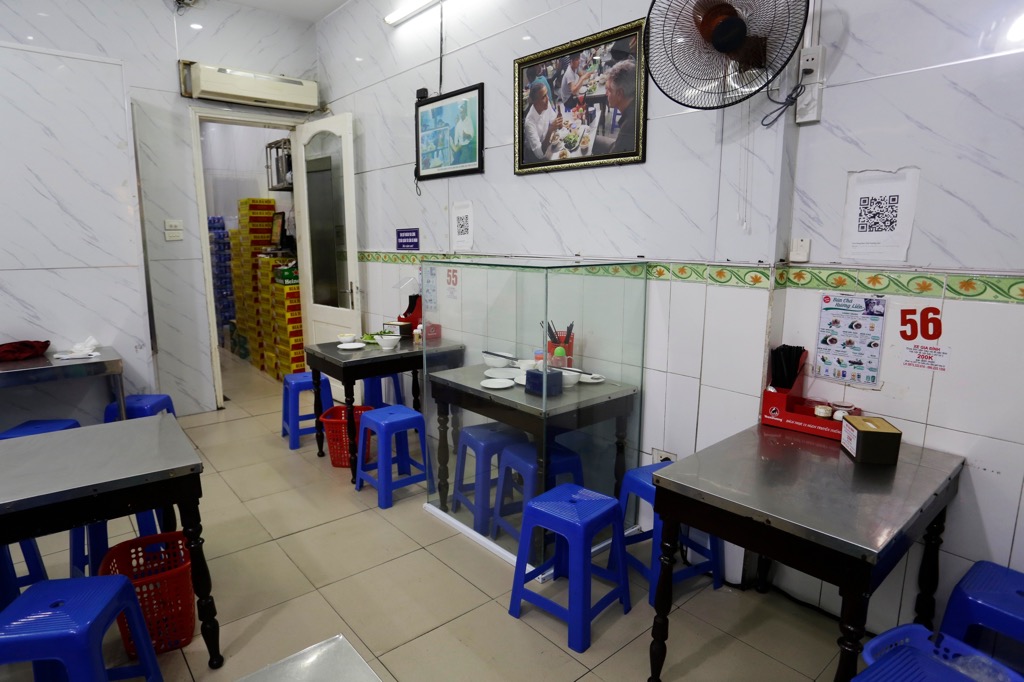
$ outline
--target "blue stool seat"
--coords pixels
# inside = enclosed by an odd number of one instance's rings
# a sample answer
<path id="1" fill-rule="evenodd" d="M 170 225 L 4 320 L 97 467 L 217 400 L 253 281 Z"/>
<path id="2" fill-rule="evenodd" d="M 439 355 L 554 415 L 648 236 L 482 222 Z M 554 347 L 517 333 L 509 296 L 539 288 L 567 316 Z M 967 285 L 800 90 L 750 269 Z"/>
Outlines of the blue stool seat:
<path id="1" fill-rule="evenodd" d="M 464 427 L 459 434 L 452 505 L 452 511 L 457 512 L 463 503 L 473 514 L 473 526 L 475 531 L 483 535 L 489 534 L 491 511 L 490 489 L 500 480 L 491 478 L 491 463 L 506 446 L 526 441 L 526 434 L 497 423 L 481 425 Z M 468 450 L 472 450 L 476 458 L 474 478 L 469 482 L 464 482 L 465 468 Z M 472 501 L 466 496 L 470 491 L 474 492 Z"/>
<path id="2" fill-rule="evenodd" d="M 127 577 L 119 575 L 46 581 L 32 586 L 0 614 L 0 664 L 32 661 L 36 679 L 78 682 L 143 677 L 149 682 L 163 681 L 156 657 L 134 589 Z M 139 664 L 107 671 L 104 662 L 102 644 L 104 633 L 122 611 L 128 621 L 139 656 Z"/>
<path id="3" fill-rule="evenodd" d="M 285 375 L 283 382 L 282 407 L 282 422 L 281 437 L 288 436 L 289 440 L 289 449 L 294 450 L 298 449 L 300 436 L 313 434 L 317 431 L 315 424 L 305 427 L 300 427 L 300 422 L 315 419 L 315 413 L 300 414 L 300 395 L 302 391 L 313 389 L 312 371 Z M 334 405 L 330 386 L 330 382 L 326 377 L 322 377 L 320 384 L 320 390 L 322 409 L 326 409 Z"/>
<path id="4" fill-rule="evenodd" d="M 574 484 L 562 484 L 527 501 L 523 515 L 522 536 L 517 555 L 509 612 L 514 617 L 519 618 L 523 599 L 567 622 L 569 648 L 582 653 L 591 646 L 590 627 L 592 620 L 617 599 L 628 613 L 631 607 L 623 538 L 623 519 L 617 502 L 614 498 L 591 491 Z M 526 588 L 526 584 L 549 569 L 553 569 L 553 578 L 569 577 L 569 607 L 564 607 Z M 553 557 L 527 573 L 527 566 L 530 556 L 531 535 L 534 528 L 545 529 L 557 535 Z M 594 536 L 609 525 L 612 529 L 611 563 L 617 568 L 610 570 L 592 563 L 591 556 Z M 591 597 L 591 574 L 616 583 L 614 587 L 593 605 Z"/>
<path id="5" fill-rule="evenodd" d="M 385 509 L 392 507 L 394 489 L 426 481 L 432 492 L 433 480 L 429 470 L 430 465 L 425 435 L 425 422 L 422 414 L 408 407 L 397 405 L 370 410 L 361 415 L 355 490 L 361 490 L 364 483 L 368 483 L 378 489 L 378 508 Z M 414 430 L 418 433 L 423 462 L 418 462 L 412 459 L 409 452 L 408 430 Z M 368 442 L 372 434 L 377 434 L 378 454 L 376 462 L 367 462 Z M 396 463 L 401 479 L 393 479 L 392 465 Z M 367 472 L 375 470 L 377 474 L 376 479 Z M 418 469 L 420 473 L 412 473 L 413 468 Z"/>
<path id="6" fill-rule="evenodd" d="M 911 647 L 898 647 L 887 654 L 877 662 L 852 679 L 857 682 L 969 682 L 973 679 L 957 671 L 951 667 Z"/>
<path id="7" fill-rule="evenodd" d="M 523 509 L 523 505 L 538 494 L 536 487 L 537 465 L 537 451 L 535 445 L 526 442 L 509 445 L 501 452 L 498 462 L 498 490 L 494 504 L 492 537 L 496 539 L 501 529 L 518 541 L 520 537 L 519 531 L 504 517 L 518 512 Z M 579 486 L 583 485 L 582 463 L 577 453 L 552 441 L 549 447 L 548 467 L 545 478 L 545 488 L 554 487 L 558 476 L 566 474 L 571 475 L 573 483 Z M 505 504 L 505 499 L 511 496 L 513 491 L 513 472 L 519 472 L 523 479 L 523 501 Z"/>
<path id="8" fill-rule="evenodd" d="M 1021 676 L 988 656 L 957 639 L 942 632 L 934 633 L 920 624 L 906 624 L 889 629 L 866 642 L 862 655 L 869 668 L 853 679 L 858 680 L 905 682 L 909 680 L 963 680 L 974 679 L 958 672 L 955 667 L 959 658 L 964 663 L 968 662 L 972 673 L 980 673 L 977 679 L 1001 680 L 1005 682 L 1024 682 Z"/>
<path id="9" fill-rule="evenodd" d="M 714 590 L 722 586 L 724 572 L 720 538 L 708 534 L 709 547 L 705 547 L 689 538 L 684 532 L 679 538 L 681 547 L 688 548 L 706 559 L 701 562 L 680 568 L 673 573 L 673 584 L 711 571 Z M 638 558 L 627 553 L 627 562 L 647 579 L 649 584 L 649 603 L 653 606 L 660 572 L 661 542 L 663 523 L 659 515 L 654 513 L 653 529 L 629 536 L 625 540 L 626 546 L 652 539 L 650 562 L 646 564 Z M 625 518 L 629 496 L 632 495 L 654 506 L 655 488 L 653 481 L 653 473 L 669 465 L 672 462 L 658 462 L 653 464 L 635 468 L 626 472 L 620 491 L 619 506 Z"/>
<path id="10" fill-rule="evenodd" d="M 988 561 L 977 561 L 953 589 L 947 604 L 940 630 L 956 639 L 967 641 L 968 628 L 973 625 L 984 627 L 1024 642 L 1024 574 Z"/>
<path id="11" fill-rule="evenodd" d="M 76 420 L 72 419 L 50 419 L 46 420 L 29 420 L 0 433 L 0 440 L 4 440 L 65 430 L 80 427 L 80 423 Z"/>
<path id="12" fill-rule="evenodd" d="M 404 400 L 400 375 L 396 374 L 392 374 L 385 377 L 373 377 L 362 380 L 363 392 L 363 404 L 377 408 L 388 406 L 389 404 L 384 401 L 383 394 L 382 379 L 389 378 L 392 383 L 395 396 L 395 404 L 404 405 Z"/>
<path id="13" fill-rule="evenodd" d="M 132 419 L 155 415 L 166 410 L 170 414 L 175 415 L 172 399 L 167 394 L 139 394 L 125 396 L 126 410 L 126 418 Z M 117 402 L 112 402 L 106 406 L 104 413 L 104 422 L 108 423 L 119 420 L 119 411 Z"/>

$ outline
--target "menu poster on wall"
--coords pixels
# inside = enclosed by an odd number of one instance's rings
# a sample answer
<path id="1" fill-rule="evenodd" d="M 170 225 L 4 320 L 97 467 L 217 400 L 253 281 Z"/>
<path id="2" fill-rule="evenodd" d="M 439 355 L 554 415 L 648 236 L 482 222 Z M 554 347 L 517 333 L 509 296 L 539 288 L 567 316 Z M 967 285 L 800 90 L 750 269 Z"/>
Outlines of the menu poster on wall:
<path id="1" fill-rule="evenodd" d="M 826 379 L 877 390 L 881 384 L 879 377 L 881 344 L 883 337 L 885 314 L 885 299 L 880 297 L 829 293 L 822 294 L 814 362 L 814 375 Z"/>

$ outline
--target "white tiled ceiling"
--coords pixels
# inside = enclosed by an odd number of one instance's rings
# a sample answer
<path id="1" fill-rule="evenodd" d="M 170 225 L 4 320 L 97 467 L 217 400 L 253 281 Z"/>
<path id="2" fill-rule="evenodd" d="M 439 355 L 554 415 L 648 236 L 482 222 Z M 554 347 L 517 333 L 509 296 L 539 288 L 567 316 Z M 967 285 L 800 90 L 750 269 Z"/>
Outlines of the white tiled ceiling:
<path id="1" fill-rule="evenodd" d="M 235 4 L 258 9 L 275 12 L 282 15 L 311 22 L 316 22 L 345 4 L 350 0 L 288 0 L 284 3 L 280 0 L 229 0 Z M 218 0 L 199 0 L 203 2 L 212 2 Z"/>

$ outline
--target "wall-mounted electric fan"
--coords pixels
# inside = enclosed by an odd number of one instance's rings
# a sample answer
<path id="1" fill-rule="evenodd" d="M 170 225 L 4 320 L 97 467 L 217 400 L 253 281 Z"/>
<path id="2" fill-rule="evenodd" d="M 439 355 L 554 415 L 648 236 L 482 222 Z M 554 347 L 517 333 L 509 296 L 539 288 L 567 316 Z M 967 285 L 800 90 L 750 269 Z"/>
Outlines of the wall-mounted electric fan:
<path id="1" fill-rule="evenodd" d="M 695 109 L 715 109 L 738 103 L 756 94 L 780 74 L 800 45 L 808 15 L 809 0 L 653 0 L 646 21 L 647 66 L 654 82 L 665 95 L 679 104 Z"/>

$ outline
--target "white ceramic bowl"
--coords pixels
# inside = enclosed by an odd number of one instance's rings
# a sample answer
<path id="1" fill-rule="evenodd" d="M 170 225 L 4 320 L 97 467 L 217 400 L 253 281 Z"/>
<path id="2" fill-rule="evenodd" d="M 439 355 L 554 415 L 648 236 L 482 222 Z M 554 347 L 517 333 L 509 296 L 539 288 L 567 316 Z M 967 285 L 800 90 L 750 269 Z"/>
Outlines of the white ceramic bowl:
<path id="1" fill-rule="evenodd" d="M 576 372 L 561 370 L 562 374 L 562 383 L 563 389 L 574 387 L 579 381 L 581 374 Z"/>
<path id="2" fill-rule="evenodd" d="M 395 348 L 399 345 L 400 337 L 397 333 L 393 335 L 375 335 L 374 338 L 383 350 L 390 350 Z"/>
<path id="3" fill-rule="evenodd" d="M 535 360 L 525 359 L 516 361 L 516 365 L 522 370 L 526 370 L 535 369 L 537 364 Z"/>
<path id="4" fill-rule="evenodd" d="M 515 356 L 507 353 L 490 354 L 493 352 L 481 353 L 486 364 L 491 367 L 498 368 L 507 367 L 512 362 L 516 360 Z"/>
<path id="5" fill-rule="evenodd" d="M 351 343 L 355 341 L 357 337 L 357 334 L 347 333 L 342 333 L 337 335 L 337 338 L 340 343 Z"/>

